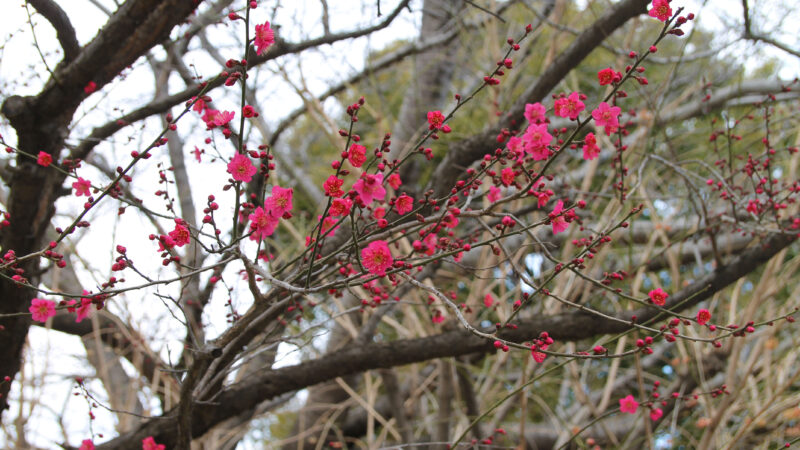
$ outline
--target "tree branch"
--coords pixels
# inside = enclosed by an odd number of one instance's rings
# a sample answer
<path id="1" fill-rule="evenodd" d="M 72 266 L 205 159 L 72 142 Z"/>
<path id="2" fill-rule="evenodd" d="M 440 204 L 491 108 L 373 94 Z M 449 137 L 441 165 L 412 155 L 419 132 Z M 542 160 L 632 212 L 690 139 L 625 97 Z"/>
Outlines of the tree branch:
<path id="1" fill-rule="evenodd" d="M 800 51 L 791 48 L 786 45 L 767 36 L 755 33 L 752 30 L 752 22 L 749 13 L 749 9 L 747 0 L 742 0 L 744 25 L 743 38 L 758 42 L 759 41 L 766 43 L 794 56 L 800 57 Z"/>
<path id="2" fill-rule="evenodd" d="M 736 85 L 724 87 L 713 92 L 708 100 L 704 101 L 698 101 L 685 104 L 668 113 L 661 115 L 658 119 L 658 125 L 664 125 L 673 122 L 685 120 L 689 118 L 698 116 L 723 107 L 730 101 L 750 95 L 765 95 L 791 92 L 795 96 L 800 95 L 789 89 L 797 82 L 793 81 L 773 80 L 764 79 L 762 80 L 752 80 L 744 81 Z"/>
<path id="3" fill-rule="evenodd" d="M 436 196 L 441 197 L 452 188 L 463 169 L 496 147 L 496 137 L 502 128 L 519 128 L 512 125 L 523 123 L 525 104 L 542 100 L 561 80 L 612 33 L 632 18 L 646 12 L 648 0 L 624 0 L 613 7 L 579 35 L 553 62 L 533 85 L 526 91 L 497 125 L 488 128 L 471 138 L 453 145 L 435 171 L 429 186 L 433 188 Z"/>
<path id="4" fill-rule="evenodd" d="M 70 62 L 79 54 L 80 47 L 76 37 L 75 30 L 70 21 L 68 16 L 58 4 L 51 0 L 27 0 L 36 10 L 40 14 L 47 19 L 56 31 L 58 40 L 64 53 L 63 62 Z"/>
<path id="5" fill-rule="evenodd" d="M 262 401 L 339 377 L 376 369 L 394 367 L 432 359 L 496 351 L 492 342 L 480 338 L 465 330 L 459 330 L 427 337 L 349 347 L 314 360 L 266 372 L 226 389 L 215 398 L 213 408 L 196 408 L 193 420 L 193 429 L 199 435 L 199 430 L 205 430 L 226 419 L 240 413 L 242 409 L 252 408 Z M 729 263 L 672 295 L 666 305 L 667 309 L 685 310 L 703 301 L 754 270 L 794 242 L 796 235 L 773 234 L 759 244 L 743 252 Z M 569 312 L 520 321 L 517 329 L 500 332 L 501 339 L 517 342 L 524 342 L 533 338 L 543 331 L 547 331 L 557 342 L 576 341 L 603 334 L 621 333 L 629 329 L 631 325 L 581 312 Z M 166 413 L 161 420 L 152 420 L 135 431 L 119 437 L 97 448 L 134 449 L 144 436 L 155 436 L 157 441 L 168 446 L 174 445 L 174 430 L 176 418 L 173 413 Z M 647 322 L 660 314 L 658 309 L 647 307 L 623 313 L 618 317 L 628 322 L 635 314 L 639 323 Z"/>
<path id="6" fill-rule="evenodd" d="M 71 158 L 83 158 L 98 144 L 126 126 L 155 114 L 162 113 L 170 108 L 187 101 L 200 93 L 204 89 L 199 86 L 194 86 L 177 93 L 152 102 L 115 120 L 109 122 L 93 130 L 91 134 L 78 146 L 71 153 Z M 277 37 L 275 43 L 267 52 L 248 61 L 248 67 L 252 68 L 279 57 L 304 51 L 310 48 L 333 43 L 342 40 L 362 37 L 389 26 L 410 0 L 403 0 L 392 13 L 379 23 L 373 26 L 362 29 L 328 35 L 297 43 L 289 43 Z M 225 78 L 216 78 L 208 82 L 207 92 L 223 85 Z"/>
<path id="7" fill-rule="evenodd" d="M 37 96 L 25 97 L 16 95 L 6 98 L 0 108 L 17 134 L 18 148 L 26 154 L 37 154 L 41 151 L 58 158 L 75 111 L 87 95 L 83 88 L 92 80 L 99 86 L 104 85 L 156 44 L 168 36 L 173 27 L 184 19 L 196 6 L 195 1 L 173 0 L 129 0 L 122 5 L 90 43 L 85 46 L 73 60 L 61 62 L 55 69 L 55 73 Z M 14 216 L 14 222 L 0 232 L 0 248 L 14 250 L 22 256 L 39 250 L 43 236 L 55 211 L 54 203 L 59 196 L 66 174 L 41 168 L 21 153 L 17 157 L 17 168 L 10 183 L 8 212 Z M 21 352 L 30 324 L 30 318 L 19 316 L 0 319 L 0 339 L 4 344 L 0 349 L 0 375 L 14 378 L 21 365 Z M 21 288 L 7 279 L 0 282 L 0 313 L 13 313 L 25 312 L 34 293 L 32 289 Z M 30 258 L 19 266 L 27 273 L 36 273 L 38 269 L 38 258 Z M 7 408 L 7 398 L 11 383 L 5 383 L 0 386 L 0 410 Z"/>

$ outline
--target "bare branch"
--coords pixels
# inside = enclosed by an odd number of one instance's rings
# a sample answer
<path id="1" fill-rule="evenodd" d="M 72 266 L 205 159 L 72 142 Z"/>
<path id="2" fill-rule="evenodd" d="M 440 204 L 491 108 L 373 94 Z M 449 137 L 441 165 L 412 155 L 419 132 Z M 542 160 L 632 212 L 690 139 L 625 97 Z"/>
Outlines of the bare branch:
<path id="1" fill-rule="evenodd" d="M 753 32 L 749 9 L 747 0 L 742 0 L 744 23 L 744 28 L 743 37 L 750 40 L 764 42 L 796 57 L 800 57 L 800 51 L 792 48 L 765 35 Z"/>
<path id="2" fill-rule="evenodd" d="M 67 15 L 59 5 L 52 0 L 27 0 L 38 12 L 48 20 L 56 31 L 58 40 L 64 52 L 63 62 L 71 62 L 78 54 L 80 47 L 74 29 Z"/>
<path id="3" fill-rule="evenodd" d="M 660 115 L 658 122 L 660 126 L 673 122 L 685 120 L 689 118 L 698 116 L 723 107 L 731 101 L 751 95 L 764 95 L 784 93 L 790 93 L 792 98 L 796 98 L 799 94 L 791 89 L 797 81 L 765 80 L 750 80 L 716 90 L 710 94 L 710 98 L 687 103 L 670 112 Z"/>

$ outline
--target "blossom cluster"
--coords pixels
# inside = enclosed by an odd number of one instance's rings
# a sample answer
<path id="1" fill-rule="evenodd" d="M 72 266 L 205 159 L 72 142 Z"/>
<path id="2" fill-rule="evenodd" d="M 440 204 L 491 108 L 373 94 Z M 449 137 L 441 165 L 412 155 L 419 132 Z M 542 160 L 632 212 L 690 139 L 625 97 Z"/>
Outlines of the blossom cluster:
<path id="1" fill-rule="evenodd" d="M 257 207 L 253 213 L 249 215 L 250 227 L 250 239 L 260 241 L 273 234 L 278 225 L 281 218 L 291 218 L 291 211 L 293 208 L 293 188 L 282 188 L 276 185 L 272 189 L 272 194 L 265 201 L 263 207 Z"/>

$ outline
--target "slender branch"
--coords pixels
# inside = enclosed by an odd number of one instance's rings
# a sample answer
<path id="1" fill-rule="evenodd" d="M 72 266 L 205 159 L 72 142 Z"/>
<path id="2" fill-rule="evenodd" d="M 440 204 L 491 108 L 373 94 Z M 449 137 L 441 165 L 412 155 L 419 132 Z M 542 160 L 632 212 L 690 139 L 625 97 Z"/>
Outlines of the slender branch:
<path id="1" fill-rule="evenodd" d="M 523 124 L 525 104 L 540 101 L 574 68 L 610 35 L 632 18 L 646 12 L 648 0 L 624 0 L 613 7 L 585 30 L 559 55 L 534 84 L 521 95 L 519 100 L 502 119 L 497 125 L 488 128 L 469 139 L 455 144 L 437 167 L 429 187 L 433 188 L 437 197 L 441 197 L 452 188 L 463 169 L 496 147 L 496 137 L 502 128 L 513 128 L 512 123 Z"/>
<path id="2" fill-rule="evenodd" d="M 71 152 L 71 158 L 83 158 L 98 144 L 126 126 L 155 114 L 160 114 L 172 107 L 189 100 L 205 89 L 200 86 L 192 86 L 178 93 L 167 96 L 143 106 L 119 118 L 94 129 L 88 137 Z M 298 53 L 311 48 L 333 43 L 343 40 L 365 36 L 389 26 L 410 0 L 403 0 L 393 12 L 376 25 L 356 30 L 332 34 L 297 43 L 289 43 L 277 37 L 274 45 L 270 47 L 269 51 L 248 61 L 248 68 L 252 68 L 285 55 Z M 207 83 L 205 91 L 210 91 L 224 84 L 225 78 L 216 78 Z"/>
<path id="3" fill-rule="evenodd" d="M 338 377 L 374 369 L 387 368 L 439 358 L 497 351 L 491 341 L 473 335 L 470 331 L 458 330 L 421 338 L 382 343 L 371 343 L 360 346 L 351 346 L 319 358 L 292 366 L 265 372 L 221 392 L 215 399 L 215 408 L 195 409 L 193 430 L 199 433 L 236 414 L 243 408 L 250 408 L 267 399 Z M 715 294 L 740 278 L 748 274 L 793 243 L 795 235 L 775 234 L 737 256 L 727 265 L 703 277 L 671 296 L 664 308 L 671 309 L 678 307 L 682 310 L 691 307 Z M 630 329 L 632 325 L 605 319 L 581 312 L 569 312 L 550 316 L 543 316 L 518 322 L 516 329 L 502 331 L 497 335 L 503 340 L 521 342 L 534 338 L 542 331 L 548 331 L 552 338 L 560 342 L 580 340 L 603 334 L 621 333 Z M 156 440 L 171 446 L 175 438 L 173 431 L 175 418 L 168 413 L 165 420 L 151 421 L 138 429 L 97 448 L 132 448 L 146 436 L 156 436 Z M 629 321 L 635 315 L 639 323 L 644 323 L 655 317 L 661 310 L 645 307 L 623 313 L 618 317 Z"/>
<path id="4" fill-rule="evenodd" d="M 747 0 L 742 0 L 744 25 L 743 36 L 746 39 L 763 42 L 773 46 L 796 57 L 800 57 L 800 51 L 792 48 L 765 35 L 754 33 L 752 29 L 752 24 L 749 11 L 748 2 Z"/>
<path id="5" fill-rule="evenodd" d="M 63 62 L 70 62 L 76 58 L 80 50 L 80 46 L 77 39 L 75 31 L 67 15 L 59 5 L 52 0 L 25 0 L 36 9 L 36 11 L 48 20 L 56 31 L 58 40 L 64 52 Z"/>

